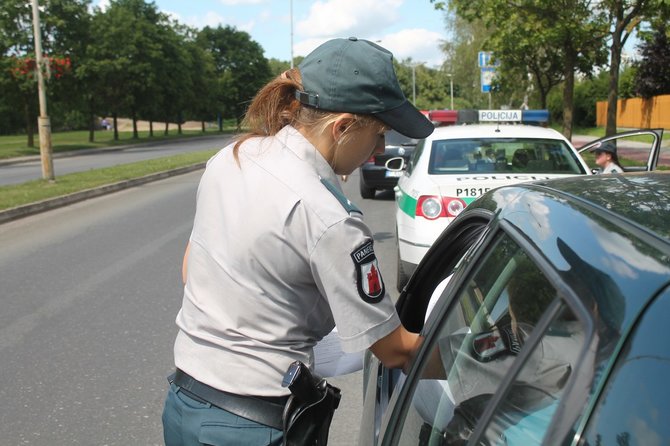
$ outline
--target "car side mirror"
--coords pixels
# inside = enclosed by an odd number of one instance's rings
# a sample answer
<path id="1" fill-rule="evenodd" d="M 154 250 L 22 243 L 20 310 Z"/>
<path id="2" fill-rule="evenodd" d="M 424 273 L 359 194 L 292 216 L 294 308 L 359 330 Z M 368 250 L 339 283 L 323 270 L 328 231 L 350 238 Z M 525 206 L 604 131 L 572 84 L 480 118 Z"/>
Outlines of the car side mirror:
<path id="1" fill-rule="evenodd" d="M 401 171 L 405 170 L 406 166 L 405 158 L 401 157 L 393 157 L 386 161 L 385 166 L 387 170 L 392 171 Z"/>

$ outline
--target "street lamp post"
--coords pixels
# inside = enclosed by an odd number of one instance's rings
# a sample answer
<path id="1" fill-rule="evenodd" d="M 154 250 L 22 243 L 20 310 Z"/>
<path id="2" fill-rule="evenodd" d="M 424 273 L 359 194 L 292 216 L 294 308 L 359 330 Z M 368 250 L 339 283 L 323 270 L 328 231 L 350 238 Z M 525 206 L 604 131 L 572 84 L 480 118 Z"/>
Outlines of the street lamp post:
<path id="1" fill-rule="evenodd" d="M 290 66 L 291 70 L 294 66 L 293 57 L 293 0 L 290 0 Z"/>
<path id="2" fill-rule="evenodd" d="M 409 64 L 412 70 L 412 102 L 416 107 L 416 67 L 423 64 L 423 62 L 413 62 Z"/>
<path id="3" fill-rule="evenodd" d="M 412 103 L 416 106 L 416 78 L 415 74 L 416 64 L 412 64 L 412 91 L 413 99 Z"/>
<path id="4" fill-rule="evenodd" d="M 448 75 L 450 79 L 450 109 L 452 110 L 454 109 L 453 92 L 453 76 L 450 72 Z"/>
<path id="5" fill-rule="evenodd" d="M 55 177 L 53 168 L 51 135 L 50 120 L 47 114 L 46 91 L 44 80 L 40 25 L 39 18 L 38 0 L 32 0 L 33 26 L 35 45 L 36 65 L 38 85 L 38 91 L 40 115 L 38 118 L 38 126 L 40 145 L 40 150 L 42 169 L 42 175 L 43 179 L 53 181 Z"/>

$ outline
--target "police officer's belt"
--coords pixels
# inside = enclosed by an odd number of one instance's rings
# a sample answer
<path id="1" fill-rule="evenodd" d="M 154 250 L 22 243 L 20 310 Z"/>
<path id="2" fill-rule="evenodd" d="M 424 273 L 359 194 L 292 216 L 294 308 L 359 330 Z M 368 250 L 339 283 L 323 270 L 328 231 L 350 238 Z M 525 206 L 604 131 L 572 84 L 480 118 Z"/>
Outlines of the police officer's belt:
<path id="1" fill-rule="evenodd" d="M 238 395 L 216 389 L 198 381 L 178 368 L 175 373 L 168 378 L 169 382 L 179 386 L 184 393 L 189 394 L 226 411 L 247 419 L 279 430 L 283 430 L 282 418 L 284 407 L 288 397 L 258 397 Z"/>

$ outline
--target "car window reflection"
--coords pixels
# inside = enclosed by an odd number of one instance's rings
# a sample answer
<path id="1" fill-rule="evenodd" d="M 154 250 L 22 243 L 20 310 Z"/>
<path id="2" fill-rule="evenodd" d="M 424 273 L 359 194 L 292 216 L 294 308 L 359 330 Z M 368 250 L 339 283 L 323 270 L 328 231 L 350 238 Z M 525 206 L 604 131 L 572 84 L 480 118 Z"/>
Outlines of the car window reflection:
<path id="1" fill-rule="evenodd" d="M 492 396 L 518 356 L 542 315 L 559 294 L 528 256 L 510 238 L 503 238 L 462 290 L 446 315 L 440 319 L 430 358 L 423 366 L 422 378 L 416 383 L 401 434 L 400 444 L 459 444 L 467 442 Z M 515 444 L 519 430 L 528 438 L 528 431 L 540 443 L 558 401 L 572 372 L 576 357 L 583 344 L 583 329 L 568 309 L 563 310 L 528 356 L 503 404 L 496 409 L 493 419 L 485 431 L 485 437 L 492 444 Z"/>

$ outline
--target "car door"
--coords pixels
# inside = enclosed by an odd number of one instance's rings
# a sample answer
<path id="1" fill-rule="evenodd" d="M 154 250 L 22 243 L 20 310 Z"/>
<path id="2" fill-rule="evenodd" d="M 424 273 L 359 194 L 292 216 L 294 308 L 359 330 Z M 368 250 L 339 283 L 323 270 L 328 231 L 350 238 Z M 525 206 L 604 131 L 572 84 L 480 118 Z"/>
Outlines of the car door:
<path id="1" fill-rule="evenodd" d="M 557 282 L 556 275 L 531 246 L 505 232 L 488 232 L 474 251 L 467 254 L 462 269 L 457 267 L 423 327 L 426 339 L 402 387 L 395 389 L 380 429 L 379 445 L 416 445 L 485 444 L 532 445 L 541 443 L 564 396 L 580 374 L 575 373 L 587 350 L 588 341 L 593 334 L 586 309 Z M 589 374 L 589 370 L 583 370 L 580 375 Z"/>
<path id="2" fill-rule="evenodd" d="M 615 363 L 590 412 L 576 428 L 571 444 L 581 446 L 602 444 L 635 445 L 667 444 L 670 434 L 670 425 L 666 422 L 670 417 L 670 384 L 666 378 L 670 373 L 670 352 L 667 345 L 667 341 L 670 331 L 667 322 L 667 316 L 670 312 L 670 287 L 668 287 L 647 306 L 628 335 Z"/>
<path id="3" fill-rule="evenodd" d="M 460 220 L 458 224 L 450 226 L 436 242 L 419 266 L 404 291 L 400 296 L 396 305 L 402 322 L 407 329 L 414 332 L 422 332 L 428 307 L 431 305 L 430 297 L 440 290 L 446 277 L 456 276 L 455 272 L 465 267 L 481 241 L 493 214 L 481 209 Z M 363 417 L 359 434 L 359 444 L 364 445 L 377 444 L 380 430 L 389 408 L 393 406 L 393 399 L 404 382 L 405 375 L 398 369 L 386 369 L 369 351 L 366 356 L 364 370 L 364 400 Z"/>
<path id="4" fill-rule="evenodd" d="M 586 162 L 591 169 L 598 169 L 593 156 L 593 150 L 602 143 L 608 141 L 612 141 L 616 144 L 618 157 L 621 165 L 626 172 L 631 171 L 648 171 L 655 170 L 661 159 L 661 165 L 668 165 L 670 161 L 661 158 L 661 146 L 663 129 L 641 129 L 639 130 L 629 131 L 606 137 L 591 142 L 579 148 L 578 152 Z"/>

